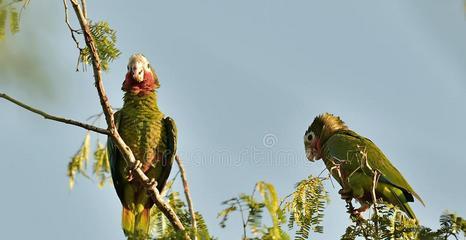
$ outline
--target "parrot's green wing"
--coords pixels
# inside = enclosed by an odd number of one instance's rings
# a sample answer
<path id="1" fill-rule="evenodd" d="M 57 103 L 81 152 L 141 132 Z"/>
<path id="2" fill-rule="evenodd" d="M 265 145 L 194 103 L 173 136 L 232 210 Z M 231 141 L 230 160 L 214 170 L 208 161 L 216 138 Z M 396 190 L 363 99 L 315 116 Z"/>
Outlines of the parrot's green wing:
<path id="1" fill-rule="evenodd" d="M 369 139 L 361 136 L 354 132 L 349 130 L 344 130 L 336 133 L 329 138 L 325 144 L 326 145 L 325 150 L 326 154 L 330 156 L 335 157 L 340 160 L 350 158 L 357 159 L 357 165 L 352 164 L 352 170 L 356 170 L 359 166 L 367 175 L 373 175 L 372 171 L 376 169 L 381 175 L 379 181 L 396 187 L 403 191 L 408 201 L 413 201 L 413 196 L 417 199 L 424 205 L 424 203 L 417 193 L 412 188 L 399 171 L 392 164 L 379 148 Z"/>
<path id="2" fill-rule="evenodd" d="M 122 175 L 119 171 L 120 167 L 120 165 L 125 164 L 124 158 L 116 146 L 111 138 L 112 137 L 108 137 L 107 142 L 107 148 L 109 159 L 111 173 L 113 184 L 116 190 L 117 194 L 119 198 L 122 202 L 123 204 L 123 182 Z M 114 115 L 115 124 L 118 131 L 120 119 L 120 113 L 118 110 Z"/>
<path id="3" fill-rule="evenodd" d="M 162 156 L 162 171 L 158 179 L 158 183 L 157 188 L 161 193 L 165 185 L 170 174 L 171 168 L 176 155 L 177 143 L 177 130 L 175 122 L 171 117 L 167 117 L 162 120 L 162 128 L 163 128 L 162 132 L 163 134 L 162 139 L 163 143 L 164 141 L 165 149 Z"/>

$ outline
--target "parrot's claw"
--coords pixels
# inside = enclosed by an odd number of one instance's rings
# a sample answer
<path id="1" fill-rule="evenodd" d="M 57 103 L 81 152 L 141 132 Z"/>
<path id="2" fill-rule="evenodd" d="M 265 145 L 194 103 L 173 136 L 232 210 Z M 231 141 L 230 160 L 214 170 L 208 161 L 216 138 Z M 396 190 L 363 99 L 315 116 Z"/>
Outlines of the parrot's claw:
<path id="1" fill-rule="evenodd" d="M 133 180 L 133 176 L 132 172 L 134 171 L 131 170 L 126 171 L 129 173 L 125 176 L 125 177 L 127 181 L 132 181 Z"/>
<path id="2" fill-rule="evenodd" d="M 364 220 L 363 214 L 366 210 L 370 208 L 370 205 L 366 204 L 365 204 L 360 207 L 356 209 L 354 209 L 351 213 L 351 215 L 355 216 L 358 219 Z"/>
<path id="3" fill-rule="evenodd" d="M 341 195 L 341 199 L 346 200 L 351 200 L 353 198 L 351 194 L 351 190 L 340 189 L 338 193 Z"/>
<path id="4" fill-rule="evenodd" d="M 157 186 L 157 180 L 156 182 L 155 178 L 150 178 L 152 179 L 149 179 L 146 183 L 149 188 L 152 188 Z"/>
<path id="5" fill-rule="evenodd" d="M 144 165 L 139 161 L 137 159 L 132 168 L 127 170 L 128 173 L 126 177 L 127 181 L 132 181 L 134 179 L 133 172 L 134 171 L 136 171 L 136 169 L 140 168 Z"/>

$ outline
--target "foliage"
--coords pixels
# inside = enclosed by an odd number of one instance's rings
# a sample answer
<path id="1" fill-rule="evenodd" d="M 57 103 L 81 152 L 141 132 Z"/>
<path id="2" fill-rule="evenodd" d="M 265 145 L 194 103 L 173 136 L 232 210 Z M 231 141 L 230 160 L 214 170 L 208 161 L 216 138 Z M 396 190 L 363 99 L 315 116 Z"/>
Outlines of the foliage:
<path id="1" fill-rule="evenodd" d="M 68 165 L 68 169 L 67 174 L 69 178 L 69 186 L 71 190 L 74 186 L 76 174 L 79 173 L 88 178 L 90 177 L 87 175 L 85 170 L 87 166 L 89 160 L 90 138 L 90 134 L 88 131 L 85 136 L 85 138 L 80 148 L 72 158 Z"/>
<path id="2" fill-rule="evenodd" d="M 11 34 L 15 34 L 19 32 L 20 20 L 20 14 L 18 9 L 21 4 L 21 10 L 26 7 L 30 0 L 13 0 L 5 2 L 2 0 L 0 0 L 0 41 L 4 39 L 7 31 L 8 26 Z"/>
<path id="3" fill-rule="evenodd" d="M 427 240 L 435 240 L 454 239 L 458 239 L 462 232 L 464 237 L 466 237 L 466 220 L 456 215 L 457 214 L 450 213 L 446 211 L 440 217 L 440 224 L 441 228 L 436 231 L 432 231 L 430 228 L 424 227 L 420 227 L 419 231 L 419 235 L 418 239 Z"/>
<path id="4" fill-rule="evenodd" d="M 90 30 L 96 44 L 96 48 L 100 57 L 101 61 L 101 66 L 104 71 L 107 71 L 109 68 L 109 63 L 117 58 L 122 54 L 117 47 L 116 49 L 116 31 L 111 28 L 107 22 L 103 21 L 98 21 L 100 22 L 94 23 L 90 22 Z M 80 51 L 79 61 L 85 64 L 91 64 L 92 62 L 90 49 L 87 47 Z"/>
<path id="5" fill-rule="evenodd" d="M 290 214 L 289 221 L 289 229 L 293 228 L 295 224 L 300 228 L 297 230 L 295 239 L 308 239 L 310 230 L 319 233 L 323 233 L 323 227 L 321 224 L 323 220 L 325 207 L 329 200 L 328 195 L 323 186 L 320 178 L 309 176 L 308 179 L 303 180 L 296 184 L 295 191 L 292 195 L 293 197 L 292 201 L 286 203 L 287 210 Z"/>
<path id="6" fill-rule="evenodd" d="M 353 224 L 347 227 L 345 234 L 340 238 L 344 240 L 356 239 L 356 237 L 363 237 L 367 239 L 416 239 L 419 226 L 416 221 L 405 216 L 405 214 L 396 206 L 389 204 L 377 204 L 377 215 L 373 214 L 371 218 L 366 220 L 364 219 L 358 219 L 352 216 Z"/>
<path id="7" fill-rule="evenodd" d="M 175 230 L 172 226 L 169 221 L 161 211 L 156 207 L 151 208 L 151 230 L 152 234 L 155 239 L 169 240 L 184 239 L 184 233 Z M 186 228 L 186 231 L 193 233 L 192 224 L 190 213 L 185 203 L 181 200 L 178 192 L 170 192 L 166 197 L 170 206 L 176 213 L 180 220 Z M 209 234 L 207 226 L 203 217 L 199 212 L 195 212 L 195 216 L 197 223 L 197 238 L 201 240 L 206 240 L 213 239 Z M 173 182 L 169 183 L 171 184 L 167 184 L 168 188 L 171 187 Z"/>
<path id="8" fill-rule="evenodd" d="M 68 166 L 68 173 L 70 184 L 70 189 L 73 188 L 77 174 L 80 174 L 89 179 L 92 179 L 87 173 L 88 169 L 91 140 L 90 133 L 87 132 L 80 148 L 72 158 Z M 179 239 L 184 239 L 184 233 L 175 231 L 170 222 L 156 206 L 151 209 L 151 230 L 153 237 L 157 239 L 164 239 L 168 240 Z M 160 194 L 165 197 L 166 200 L 180 219 L 180 220 L 186 228 L 186 231 L 193 232 L 191 221 L 191 216 L 187 205 L 180 199 L 179 192 L 171 191 L 174 182 L 178 174 L 176 174 L 172 180 L 167 182 L 166 186 Z M 94 157 L 93 169 L 92 169 L 94 177 L 99 180 L 98 187 L 101 189 L 110 178 L 110 168 L 109 159 L 106 146 L 97 140 L 96 147 L 93 155 Z M 199 212 L 195 212 L 195 215 L 197 223 L 197 232 L 199 240 L 213 239 L 208 232 L 208 228 L 203 217 Z"/>
<path id="9" fill-rule="evenodd" d="M 288 214 L 288 228 L 293 229 L 295 225 L 298 227 L 295 239 L 308 239 L 310 230 L 317 232 L 323 232 L 321 224 L 323 217 L 323 211 L 328 200 L 327 194 L 322 185 L 322 181 L 318 178 L 310 176 L 309 178 L 298 183 L 295 192 L 289 196 L 293 196 L 292 200 L 288 202 L 284 201 L 280 202 L 276 191 L 273 185 L 265 182 L 258 182 L 252 195 L 243 194 L 225 201 L 221 204 L 228 206 L 217 215 L 221 219 L 220 226 L 224 228 L 229 217 L 233 212 L 240 211 L 243 222 L 243 239 L 288 239 L 291 237 L 285 231 L 283 226 L 287 221 Z M 263 211 L 265 207 L 271 218 L 272 226 L 262 224 Z M 254 194 L 257 190 L 262 198 L 262 200 L 255 199 Z M 248 228 L 254 237 L 248 238 L 246 232 Z M 244 221 L 244 212 L 249 213 Z"/>
<path id="10" fill-rule="evenodd" d="M 91 150 L 90 143 L 91 145 L 91 139 L 90 134 L 91 133 L 87 132 L 80 148 L 72 158 L 68 165 L 67 175 L 69 178 L 69 186 L 71 190 L 74 186 L 77 174 L 80 174 L 89 179 L 91 179 L 87 173 L 88 169 L 87 168 L 89 164 L 89 154 Z M 99 181 L 98 186 L 100 188 L 104 186 L 106 181 L 110 179 L 110 168 L 108 156 L 106 147 L 97 140 L 96 148 L 93 155 L 94 156 L 93 173 Z"/>
<path id="11" fill-rule="evenodd" d="M 99 179 L 99 185 L 98 183 L 99 188 L 102 188 L 105 184 L 106 180 L 110 178 L 109 171 L 110 173 L 110 169 L 109 158 L 107 152 L 106 146 L 97 141 L 97 147 L 94 153 L 94 157 L 95 161 L 93 167 L 93 172 L 95 176 L 95 177 Z"/>
<path id="12" fill-rule="evenodd" d="M 436 231 L 426 227 L 418 225 L 415 220 L 407 218 L 397 207 L 389 204 L 382 204 L 378 206 L 378 215 L 373 215 L 369 220 L 355 220 L 347 229 L 341 240 L 352 240 L 361 237 L 365 239 L 408 239 L 431 240 L 436 240 L 457 239 L 462 231 L 465 237 L 466 235 L 466 221 L 460 217 L 450 213 L 446 212 L 440 216 L 441 228 Z"/>
<path id="13" fill-rule="evenodd" d="M 252 195 L 242 194 L 221 203 L 226 206 L 218 215 L 221 227 L 226 227 L 226 222 L 233 213 L 239 211 L 243 223 L 243 239 L 290 239 L 283 226 L 286 214 L 288 217 L 288 230 L 297 227 L 294 238 L 300 240 L 311 239 L 310 232 L 323 233 L 322 223 L 324 215 L 324 210 L 329 200 L 327 192 L 323 186 L 323 179 L 311 176 L 297 183 L 294 192 L 288 196 L 279 205 L 277 194 L 272 184 L 261 182 L 257 183 Z M 446 212 L 440 216 L 441 228 L 436 231 L 418 224 L 416 220 L 408 218 L 398 207 L 385 203 L 378 203 L 377 208 L 377 214 L 373 214 L 368 220 L 349 215 L 353 222 L 346 230 L 340 239 L 345 240 L 365 239 L 370 240 L 385 239 L 389 240 L 404 239 L 429 240 L 438 240 L 459 239 L 461 233 L 466 237 L 466 220 L 454 214 Z M 272 226 L 262 224 L 264 207 L 271 217 Z M 258 200 L 253 196 L 257 190 L 260 194 L 263 200 Z M 248 237 L 248 230 L 253 237 Z M 287 202 L 288 197 L 293 198 Z M 244 218 L 245 213 L 249 214 Z M 285 207 L 281 207 L 284 202 Z"/>
<path id="14" fill-rule="evenodd" d="M 282 210 L 279 205 L 278 197 L 275 189 L 273 185 L 264 182 L 260 182 L 256 184 L 252 195 L 241 194 L 237 197 L 234 197 L 223 202 L 222 205 L 228 206 L 218 214 L 218 218 L 222 219 L 220 223 L 221 228 L 226 227 L 226 223 L 229 217 L 234 211 L 240 211 L 243 224 L 243 239 L 289 239 L 289 236 L 284 232 L 282 230 L 280 226 L 286 221 L 283 214 Z M 267 209 L 272 221 L 272 226 L 265 226 L 262 222 L 264 207 Z M 252 234 L 256 237 L 253 238 L 247 238 L 246 229 L 250 229 Z M 257 190 L 262 197 L 262 201 L 255 199 L 254 195 Z M 248 215 L 245 219 L 244 216 L 247 211 Z"/>

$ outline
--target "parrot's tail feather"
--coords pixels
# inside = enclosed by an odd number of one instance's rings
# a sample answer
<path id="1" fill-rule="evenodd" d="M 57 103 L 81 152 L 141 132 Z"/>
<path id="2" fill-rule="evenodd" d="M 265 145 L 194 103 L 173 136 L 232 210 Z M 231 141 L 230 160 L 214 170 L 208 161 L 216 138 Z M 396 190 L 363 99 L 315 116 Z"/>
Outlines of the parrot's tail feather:
<path id="1" fill-rule="evenodd" d="M 410 207 L 408 203 L 404 203 L 403 205 L 402 203 L 402 209 L 410 218 L 415 220 L 418 221 L 415 214 L 414 213 L 414 212 L 411 207 Z"/>
<path id="2" fill-rule="evenodd" d="M 402 211 L 406 213 L 409 218 L 416 220 L 417 223 L 418 221 L 414 212 L 406 200 L 407 199 L 401 199 L 401 197 L 405 198 L 404 197 L 403 193 L 399 190 L 401 194 L 402 195 L 398 195 L 395 189 L 390 189 L 390 190 L 392 193 L 397 202 L 397 204 L 396 204 Z"/>
<path id="3" fill-rule="evenodd" d="M 140 236 L 144 236 L 148 237 L 149 236 L 150 224 L 150 208 L 144 208 L 143 210 L 136 215 L 135 222 L 135 232 L 137 232 Z"/>
<path id="4" fill-rule="evenodd" d="M 122 218 L 122 227 L 126 237 L 130 240 L 135 240 L 148 239 L 149 235 L 150 225 L 150 208 L 145 208 L 140 212 L 132 210 L 128 208 L 123 207 Z"/>
<path id="5" fill-rule="evenodd" d="M 125 234 L 127 236 L 133 235 L 134 233 L 135 216 L 133 212 L 129 208 L 123 207 L 122 214 L 122 227 Z"/>

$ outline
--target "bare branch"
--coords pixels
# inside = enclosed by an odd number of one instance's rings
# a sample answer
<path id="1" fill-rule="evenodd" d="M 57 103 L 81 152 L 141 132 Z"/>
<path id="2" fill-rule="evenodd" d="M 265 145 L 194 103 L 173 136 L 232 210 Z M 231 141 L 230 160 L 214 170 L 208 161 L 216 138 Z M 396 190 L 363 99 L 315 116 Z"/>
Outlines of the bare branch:
<path id="1" fill-rule="evenodd" d="M 379 180 L 380 174 L 378 170 L 376 169 L 373 171 L 374 173 L 372 184 L 372 189 L 371 193 L 373 202 L 373 205 L 375 217 L 374 225 L 375 223 L 375 232 L 377 235 L 378 236 L 379 229 L 378 212 L 377 205 L 376 188 Z"/>
<path id="2" fill-rule="evenodd" d="M 96 44 L 91 33 L 89 23 L 83 12 L 78 0 L 70 0 L 79 22 L 84 35 L 84 38 L 87 46 L 90 50 L 94 75 L 95 84 L 108 127 L 109 135 L 112 139 L 132 170 L 132 171 L 137 173 L 137 177 L 143 182 L 147 183 L 147 189 L 151 192 L 151 197 L 157 206 L 169 220 L 173 226 L 178 231 L 184 231 L 185 229 L 183 225 L 174 211 L 163 199 L 157 189 L 155 184 L 151 184 L 150 179 L 145 174 L 139 166 L 141 166 L 140 162 L 136 160 L 134 155 L 129 147 L 125 143 L 118 132 L 115 125 L 113 112 L 108 100 L 102 79 L 101 70 L 101 61 L 96 48 Z M 190 239 L 186 233 L 185 238 Z"/>
<path id="3" fill-rule="evenodd" d="M 79 41 L 76 38 L 75 33 L 79 34 L 79 33 L 76 29 L 72 28 L 72 27 L 69 21 L 68 12 L 68 7 L 66 1 L 68 0 L 63 0 L 64 7 L 65 13 L 65 22 L 69 29 L 71 34 L 71 36 L 76 45 L 76 47 L 79 51 L 79 53 L 76 65 L 76 72 L 80 71 L 79 70 L 79 66 L 81 55 L 81 54 L 84 49 L 80 47 Z"/>
<path id="4" fill-rule="evenodd" d="M 83 16 L 87 19 L 88 19 L 87 12 L 86 0 L 81 0 L 81 3 L 83 12 Z"/>
<path id="5" fill-rule="evenodd" d="M 239 198 L 235 198 L 236 201 L 240 211 L 241 215 L 242 224 L 243 228 L 243 238 L 241 239 L 247 239 L 247 237 L 245 236 L 247 236 L 246 232 L 247 224 L 244 218 L 244 212 Z"/>
<path id="6" fill-rule="evenodd" d="M 197 238 L 197 222 L 195 217 L 195 213 L 190 193 L 190 191 L 187 179 L 186 174 L 182 161 L 178 155 L 176 155 L 175 158 L 180 170 L 185 195 L 188 205 L 192 221 L 193 235 L 194 235 L 193 239 L 196 240 Z"/>
<path id="7" fill-rule="evenodd" d="M 106 129 L 101 128 L 91 125 L 87 124 L 70 119 L 60 117 L 52 115 L 27 105 L 3 93 L 0 93 L 0 97 L 5 99 L 27 110 L 40 115 L 47 119 L 60 122 L 67 124 L 74 125 L 88 130 L 107 135 L 111 134 L 109 133 L 111 132 Z"/>

